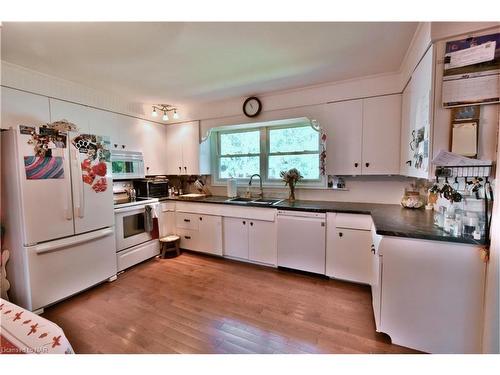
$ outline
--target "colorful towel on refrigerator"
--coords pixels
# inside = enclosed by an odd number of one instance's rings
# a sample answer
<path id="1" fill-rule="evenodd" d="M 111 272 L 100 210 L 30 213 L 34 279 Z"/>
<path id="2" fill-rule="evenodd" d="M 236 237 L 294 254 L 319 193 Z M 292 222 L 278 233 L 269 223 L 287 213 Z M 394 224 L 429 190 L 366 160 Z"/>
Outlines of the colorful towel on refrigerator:
<path id="1" fill-rule="evenodd" d="M 24 161 L 26 175 L 26 178 L 31 180 L 40 179 L 57 179 L 64 178 L 63 158 L 61 157 L 24 156 Z"/>

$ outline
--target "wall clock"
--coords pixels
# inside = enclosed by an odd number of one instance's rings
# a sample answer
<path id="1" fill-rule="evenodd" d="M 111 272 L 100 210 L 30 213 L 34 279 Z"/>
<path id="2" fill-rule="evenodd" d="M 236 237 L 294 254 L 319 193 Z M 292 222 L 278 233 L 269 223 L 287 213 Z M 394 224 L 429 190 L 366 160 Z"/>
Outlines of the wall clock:
<path id="1" fill-rule="evenodd" d="M 257 97 L 250 97 L 245 100 L 245 101 L 243 105 L 243 110 L 244 114 L 248 117 L 255 117 L 261 112 L 262 108 L 262 104 L 260 101 Z"/>

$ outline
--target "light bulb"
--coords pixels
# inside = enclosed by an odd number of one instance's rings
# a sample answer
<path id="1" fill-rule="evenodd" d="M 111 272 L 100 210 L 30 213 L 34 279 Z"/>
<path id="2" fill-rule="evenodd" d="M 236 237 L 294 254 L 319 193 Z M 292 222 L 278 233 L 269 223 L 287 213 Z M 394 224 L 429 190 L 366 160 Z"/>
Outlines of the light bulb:
<path id="1" fill-rule="evenodd" d="M 158 114 L 155 107 L 153 107 L 153 110 L 151 115 L 153 116 L 151 117 L 157 117 L 158 115 Z"/>
<path id="2" fill-rule="evenodd" d="M 175 119 L 179 119 L 179 115 L 175 109 L 174 111 L 173 118 Z"/>
<path id="3" fill-rule="evenodd" d="M 167 111 L 164 111 L 164 115 L 162 116 L 162 120 L 164 121 L 168 121 L 169 119 L 168 114 L 167 116 Z"/>

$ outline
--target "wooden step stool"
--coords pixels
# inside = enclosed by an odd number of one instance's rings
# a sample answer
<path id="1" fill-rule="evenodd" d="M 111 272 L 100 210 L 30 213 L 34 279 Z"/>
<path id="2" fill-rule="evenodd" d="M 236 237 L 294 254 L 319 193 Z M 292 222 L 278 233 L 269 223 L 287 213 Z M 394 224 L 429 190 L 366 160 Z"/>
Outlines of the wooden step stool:
<path id="1" fill-rule="evenodd" d="M 161 254 L 161 258 L 165 259 L 166 258 L 172 258 L 177 256 L 180 255 L 180 250 L 179 246 L 180 242 L 180 237 L 176 235 L 169 235 L 159 239 L 160 243 Z"/>

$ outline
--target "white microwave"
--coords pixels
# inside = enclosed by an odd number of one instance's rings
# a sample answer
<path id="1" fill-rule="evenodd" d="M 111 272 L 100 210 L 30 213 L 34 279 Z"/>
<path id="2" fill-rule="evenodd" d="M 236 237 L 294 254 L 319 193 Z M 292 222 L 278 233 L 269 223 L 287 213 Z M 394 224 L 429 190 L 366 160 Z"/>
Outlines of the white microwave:
<path id="1" fill-rule="evenodd" d="M 125 179 L 145 178 L 144 169 L 144 163 L 143 154 L 140 152 L 119 150 L 111 150 L 112 177 L 114 180 Z"/>

